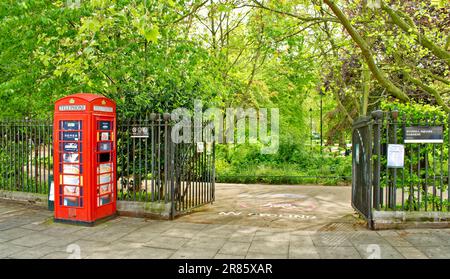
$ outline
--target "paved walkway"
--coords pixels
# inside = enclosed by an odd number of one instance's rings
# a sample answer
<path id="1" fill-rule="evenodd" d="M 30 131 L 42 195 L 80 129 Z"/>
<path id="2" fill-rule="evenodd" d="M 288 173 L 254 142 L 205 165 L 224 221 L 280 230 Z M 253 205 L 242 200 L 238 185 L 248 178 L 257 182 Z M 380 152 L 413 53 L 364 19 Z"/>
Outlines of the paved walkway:
<path id="1" fill-rule="evenodd" d="M 0 201 L 0 258 L 182 258 L 249 258 L 254 259 L 269 258 L 450 258 L 450 229 L 440 230 L 414 230 L 368 231 L 354 215 L 348 203 L 350 192 L 348 187 L 238 185 L 218 185 L 216 194 L 217 200 L 215 204 L 205 207 L 199 211 L 172 221 L 145 220 L 140 218 L 120 217 L 95 227 L 84 227 L 52 223 L 52 213 L 42 208 L 8 202 Z"/>

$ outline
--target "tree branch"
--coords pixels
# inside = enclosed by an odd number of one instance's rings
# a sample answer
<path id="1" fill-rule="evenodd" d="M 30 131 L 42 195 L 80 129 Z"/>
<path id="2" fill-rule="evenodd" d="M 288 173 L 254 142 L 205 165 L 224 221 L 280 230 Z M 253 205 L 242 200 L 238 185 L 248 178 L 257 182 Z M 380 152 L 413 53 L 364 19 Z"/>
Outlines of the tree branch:
<path id="1" fill-rule="evenodd" d="M 170 23 L 173 24 L 177 23 L 181 21 L 185 18 L 195 13 L 196 12 L 208 2 L 208 0 L 206 0 L 201 3 L 193 7 L 193 9 L 188 13 L 184 15 L 172 22 Z"/>
<path id="2" fill-rule="evenodd" d="M 372 52 L 369 47 L 367 43 L 354 28 L 351 24 L 347 18 L 334 2 L 329 0 L 323 0 L 330 8 L 336 16 L 358 46 L 359 46 L 369 68 L 374 76 L 382 86 L 383 86 L 395 97 L 402 101 L 408 101 L 409 97 L 399 88 L 387 78 L 385 73 L 376 65 Z"/>
<path id="3" fill-rule="evenodd" d="M 279 14 L 293 17 L 305 22 L 317 21 L 318 22 L 332 21 L 333 22 L 340 22 L 335 18 L 315 17 L 306 17 L 296 14 L 284 11 L 282 11 L 270 8 L 255 0 L 251 0 L 257 5 L 249 5 L 251 4 L 242 5 L 247 7 L 260 8 L 269 11 Z"/>
<path id="4" fill-rule="evenodd" d="M 440 105 L 448 114 L 450 111 L 450 107 L 446 104 L 442 98 L 440 93 L 433 88 L 425 84 L 419 80 L 415 78 L 412 77 L 407 71 L 403 70 L 403 73 L 406 79 L 410 81 L 417 86 L 427 93 L 431 94 L 435 99 L 437 104 Z"/>
<path id="5" fill-rule="evenodd" d="M 405 33 L 412 34 L 416 36 L 416 41 L 421 45 L 426 48 L 430 50 L 433 54 L 442 59 L 450 66 L 450 53 L 444 49 L 436 45 L 424 35 L 420 33 L 417 29 L 415 25 L 412 26 L 403 20 L 401 16 L 395 11 L 382 1 L 382 9 L 389 14 L 394 24 L 401 28 Z M 407 22 L 413 22 L 410 18 Z M 408 15 L 402 14 L 406 17 Z"/>

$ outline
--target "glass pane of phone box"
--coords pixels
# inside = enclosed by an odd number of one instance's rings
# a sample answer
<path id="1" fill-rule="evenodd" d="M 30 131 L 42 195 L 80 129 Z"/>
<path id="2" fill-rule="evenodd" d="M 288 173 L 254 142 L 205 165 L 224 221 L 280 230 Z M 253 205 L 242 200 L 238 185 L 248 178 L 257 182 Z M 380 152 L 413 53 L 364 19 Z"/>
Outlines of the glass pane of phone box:
<path id="1" fill-rule="evenodd" d="M 98 162 L 100 163 L 109 162 L 111 161 L 111 157 L 110 153 L 102 153 L 98 154 Z"/>
<path id="2" fill-rule="evenodd" d="M 102 143 L 98 143 L 98 149 L 100 152 L 105 151 L 110 151 L 111 149 L 111 142 L 100 142 Z"/>
<path id="3" fill-rule="evenodd" d="M 111 202 L 111 198 L 110 195 L 105 196 L 99 197 L 98 202 L 98 206 L 106 205 L 107 204 Z"/>
<path id="4" fill-rule="evenodd" d="M 64 206 L 79 207 L 83 207 L 83 200 L 82 198 L 70 197 L 65 197 L 62 199 L 59 200 L 62 201 Z"/>
<path id="5" fill-rule="evenodd" d="M 98 130 L 111 130 L 111 128 L 112 126 L 110 121 L 99 121 L 98 126 Z"/>
<path id="6" fill-rule="evenodd" d="M 60 151 L 69 152 L 82 152 L 82 144 L 77 142 L 63 142 L 65 143 L 60 143 Z"/>
<path id="7" fill-rule="evenodd" d="M 60 121 L 60 129 L 63 130 L 82 130 L 81 121 L 77 120 L 70 120 L 68 121 Z"/>

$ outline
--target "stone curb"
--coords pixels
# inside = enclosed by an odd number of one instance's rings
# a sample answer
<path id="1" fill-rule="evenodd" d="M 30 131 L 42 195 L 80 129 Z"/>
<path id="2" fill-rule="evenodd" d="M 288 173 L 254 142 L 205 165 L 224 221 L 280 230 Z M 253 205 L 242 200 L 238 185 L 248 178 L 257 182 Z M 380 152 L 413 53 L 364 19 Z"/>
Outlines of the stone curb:
<path id="1" fill-rule="evenodd" d="M 147 202 L 121 201 L 117 201 L 117 210 L 118 214 L 124 216 L 139 217 L 157 219 L 170 219 L 170 215 L 171 203 Z M 46 194 L 30 193 L 26 192 L 10 191 L 0 190 L 0 200 L 4 200 L 9 201 L 34 205 L 47 208 L 48 206 L 48 197 Z"/>
<path id="2" fill-rule="evenodd" d="M 373 227 L 375 230 L 390 229 L 399 229 L 422 228 L 450 228 L 450 212 L 416 212 L 394 211 L 373 211 L 372 215 L 373 221 Z"/>

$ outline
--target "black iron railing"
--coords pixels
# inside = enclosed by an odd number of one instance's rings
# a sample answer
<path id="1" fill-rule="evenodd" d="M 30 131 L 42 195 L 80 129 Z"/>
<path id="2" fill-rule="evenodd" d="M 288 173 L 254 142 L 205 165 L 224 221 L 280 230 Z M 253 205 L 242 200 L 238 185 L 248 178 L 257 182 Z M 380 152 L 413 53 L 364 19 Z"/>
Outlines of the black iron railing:
<path id="1" fill-rule="evenodd" d="M 46 194 L 48 192 L 49 178 L 52 172 L 53 161 L 52 158 L 52 121 L 47 119 L 23 119 L 19 120 L 6 120 L 0 121 L 0 188 L 4 190 L 29 192 Z"/>

